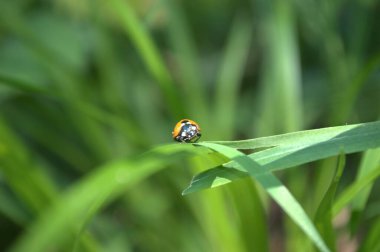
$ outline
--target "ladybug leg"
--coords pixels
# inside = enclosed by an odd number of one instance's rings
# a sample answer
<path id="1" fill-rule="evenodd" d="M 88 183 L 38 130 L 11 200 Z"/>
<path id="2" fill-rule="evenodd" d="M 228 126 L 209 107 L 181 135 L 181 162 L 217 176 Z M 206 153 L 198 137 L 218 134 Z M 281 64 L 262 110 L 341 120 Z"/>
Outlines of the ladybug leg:
<path id="1" fill-rule="evenodd" d="M 199 132 L 197 132 L 196 137 L 196 139 L 194 139 L 194 142 L 196 142 L 201 138 L 202 134 Z"/>
<path id="2" fill-rule="evenodd" d="M 175 139 L 177 142 L 182 142 L 182 138 L 181 140 L 180 136 L 176 136 Z"/>

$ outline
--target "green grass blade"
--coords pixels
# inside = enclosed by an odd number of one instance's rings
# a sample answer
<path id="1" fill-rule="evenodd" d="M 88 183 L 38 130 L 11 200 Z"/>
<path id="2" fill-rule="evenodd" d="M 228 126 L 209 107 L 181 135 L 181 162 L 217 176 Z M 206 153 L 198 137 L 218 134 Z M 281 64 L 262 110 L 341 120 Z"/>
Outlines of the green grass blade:
<path id="1" fill-rule="evenodd" d="M 18 139 L 18 138 L 6 123 L 0 118 L 0 171 L 5 180 L 17 197 L 23 201 L 29 212 L 35 214 L 39 213 L 53 200 L 57 193 L 57 190 L 54 183 L 46 173 L 42 167 L 38 166 L 31 156 L 30 152 L 24 147 L 24 143 Z"/>
<path id="2" fill-rule="evenodd" d="M 380 68 L 380 53 L 377 53 L 368 60 L 361 69 L 358 69 L 358 73 L 351 81 L 344 92 L 340 92 L 340 101 L 334 104 L 335 109 L 333 110 L 337 112 L 333 116 L 337 122 L 346 121 L 349 116 L 352 112 L 352 110 L 359 95 L 361 90 L 367 82 L 370 77 L 374 72 Z"/>
<path id="3" fill-rule="evenodd" d="M 360 221 L 363 211 L 367 203 L 368 198 L 373 186 L 373 182 L 365 187 L 352 201 L 352 212 L 353 210 L 351 221 L 351 227 L 355 229 L 358 225 Z M 379 149 L 369 150 L 365 152 L 361 160 L 358 173 L 356 180 L 358 181 L 363 178 L 378 167 L 378 165 L 380 162 L 380 147 Z"/>
<path id="4" fill-rule="evenodd" d="M 60 197 L 56 204 L 42 215 L 18 241 L 10 251 L 25 251 L 36 252 L 54 248 L 60 248 L 63 242 L 67 241 L 72 235 L 71 230 L 76 229 L 80 233 L 83 229 L 88 217 L 93 215 L 96 212 L 106 203 L 119 196 L 128 188 L 135 185 L 148 176 L 164 168 L 169 164 L 178 161 L 195 154 L 207 153 L 208 151 L 203 148 L 196 148 L 191 145 L 184 145 L 175 144 L 159 147 L 133 160 L 124 160 L 114 161 L 104 165 L 95 170 L 95 172 L 71 188 L 69 192 Z"/>
<path id="5" fill-rule="evenodd" d="M 170 109 L 174 116 L 180 116 L 182 113 L 179 99 L 171 76 L 153 40 L 145 28 L 139 20 L 134 10 L 129 1 L 113 0 L 109 4 L 114 12 L 117 14 L 121 21 L 123 27 L 131 39 L 138 50 L 149 71 L 159 84 L 168 102 Z"/>
<path id="6" fill-rule="evenodd" d="M 364 177 L 359 180 L 355 181 L 354 183 L 344 190 L 335 203 L 333 209 L 333 216 L 337 215 L 343 207 L 353 200 L 358 194 L 359 193 L 369 185 L 371 185 L 380 175 L 380 166 L 378 165 L 375 169 L 370 172 Z"/>
<path id="7" fill-rule="evenodd" d="M 249 177 L 239 183 L 233 183 L 226 187 L 216 190 L 209 191 L 204 193 L 190 196 L 189 198 L 196 199 L 196 204 L 193 206 L 194 212 L 205 231 L 207 241 L 211 244 L 213 250 L 220 251 L 244 251 L 249 250 L 268 251 L 269 242 L 268 241 L 268 230 L 266 222 L 265 214 L 259 193 L 255 183 Z M 198 155 L 191 164 L 195 173 L 222 163 L 230 161 L 226 157 L 216 152 L 212 152 L 201 158 Z M 200 210 L 202 214 L 199 214 Z"/>
<path id="8" fill-rule="evenodd" d="M 3 188 L 0 188 L 0 213 L 19 225 L 21 226 L 26 224 L 29 218 L 29 217 L 25 210 L 21 208 L 19 202 L 17 202 L 14 198 L 10 196 L 8 191 L 7 193 Z"/>
<path id="9" fill-rule="evenodd" d="M 232 148 L 226 146 L 210 143 L 200 143 L 199 145 L 207 147 L 216 151 L 235 161 L 240 168 L 246 171 L 260 183 L 263 187 L 271 196 L 291 218 L 309 237 L 320 250 L 321 251 L 330 251 L 326 246 L 313 224 L 301 206 L 284 185 L 272 174 L 266 171 L 257 163 L 242 153 Z M 184 194 L 187 193 L 185 189 Z"/>
<path id="10" fill-rule="evenodd" d="M 370 202 L 366 207 L 364 215 L 364 219 L 369 219 L 374 218 L 380 216 L 380 201 L 376 200 L 375 202 Z"/>
<path id="11" fill-rule="evenodd" d="M 25 92 L 31 94 L 35 93 L 40 94 L 48 94 L 50 90 L 44 88 L 36 83 L 23 79 L 15 77 L 15 76 L 0 72 L 0 85 L 8 86 L 8 87 Z"/>
<path id="12" fill-rule="evenodd" d="M 231 139 L 233 135 L 234 124 L 236 121 L 236 105 L 238 101 L 240 83 L 243 75 L 251 44 L 253 28 L 250 19 L 239 16 L 236 17 L 231 29 L 230 35 L 227 43 L 224 56 L 221 65 L 216 88 L 214 112 L 215 118 L 214 124 L 220 125 L 213 130 L 216 136 L 220 136 L 222 135 L 227 139 Z"/>
<path id="13" fill-rule="evenodd" d="M 380 238 L 379 240 L 380 234 L 380 218 L 378 217 L 373 223 L 368 233 L 364 238 L 359 249 L 358 250 L 359 252 L 378 251 L 380 251 Z"/>
<path id="14" fill-rule="evenodd" d="M 237 183 L 231 183 L 229 187 L 233 196 L 234 203 L 238 212 L 239 230 L 241 230 L 240 235 L 244 242 L 246 251 L 269 251 L 269 229 L 266 220 L 266 214 L 261 197 L 260 197 L 258 189 L 255 182 L 251 178 L 247 178 Z"/>
<path id="15" fill-rule="evenodd" d="M 276 2 L 267 2 L 267 8 L 263 9 L 264 20 L 263 27 L 266 44 L 263 48 L 263 54 L 265 61 L 261 86 L 262 90 L 261 118 L 257 123 L 257 130 L 259 135 L 271 135 L 277 133 L 289 132 L 302 129 L 302 97 L 300 63 L 298 52 L 297 38 L 295 29 L 296 25 L 292 3 L 285 1 L 280 1 Z"/>
<path id="16" fill-rule="evenodd" d="M 331 139 L 339 135 L 352 130 L 358 128 L 366 136 L 365 131 L 369 131 L 368 134 L 373 134 L 370 132 L 379 130 L 380 125 L 380 121 L 373 122 L 340 126 L 308 130 L 301 131 L 259 138 L 236 141 L 211 141 L 214 143 L 225 145 L 233 148 L 240 149 L 251 149 L 266 148 L 278 146 L 301 145 L 313 145 L 317 143 Z"/>
<path id="17" fill-rule="evenodd" d="M 318 230 L 326 242 L 331 251 L 336 251 L 335 244 L 335 233 L 332 224 L 332 207 L 338 185 L 342 175 L 344 169 L 345 163 L 345 157 L 343 154 L 339 156 L 337 165 L 334 177 L 317 210 L 315 215 L 314 222 Z"/>
<path id="18" fill-rule="evenodd" d="M 265 170 L 270 171 L 285 169 L 310 162 L 338 155 L 342 152 L 346 154 L 363 151 L 372 148 L 380 147 L 380 121 L 375 122 L 319 129 L 315 130 L 303 131 L 287 134 L 244 141 L 230 142 L 216 142 L 239 149 L 248 149 L 261 147 L 280 146 L 255 153 L 249 155 L 249 157 L 262 166 Z M 245 176 L 250 175 L 234 161 L 232 161 L 223 165 L 225 168 L 217 167 L 215 171 L 210 170 L 199 176 L 195 176 L 189 188 L 192 192 L 199 190 L 213 187 L 224 184 Z"/>
<path id="19" fill-rule="evenodd" d="M 192 35 L 186 18 L 186 14 L 181 4 L 175 0 L 162 0 L 162 3 L 167 11 L 169 20 L 167 32 L 173 48 L 174 59 L 179 71 L 178 77 L 182 83 L 183 92 L 187 95 L 183 97 L 187 107 L 191 107 L 192 109 L 188 111 L 190 118 L 199 118 L 200 121 L 206 121 L 209 115 L 206 94 L 204 87 L 205 83 L 202 77 L 202 72 L 200 66 L 200 58 L 198 54 L 193 33 Z"/>

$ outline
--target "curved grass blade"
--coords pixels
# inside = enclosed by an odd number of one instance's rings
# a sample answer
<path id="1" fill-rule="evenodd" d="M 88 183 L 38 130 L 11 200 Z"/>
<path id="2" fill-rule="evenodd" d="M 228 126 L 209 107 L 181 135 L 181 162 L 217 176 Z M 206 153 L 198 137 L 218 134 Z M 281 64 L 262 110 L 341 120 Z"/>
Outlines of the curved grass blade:
<path id="1" fill-rule="evenodd" d="M 290 217 L 309 237 L 319 249 L 321 251 L 330 251 L 320 236 L 315 227 L 301 206 L 284 185 L 274 175 L 269 172 L 266 172 L 265 169 L 253 160 L 242 153 L 241 152 L 229 147 L 212 143 L 199 143 L 199 145 L 207 147 L 214 150 L 227 157 L 234 160 L 239 167 L 247 172 L 259 182 L 263 187 Z M 186 194 L 186 189 L 183 193 Z"/>
<path id="2" fill-rule="evenodd" d="M 356 230 L 358 227 L 362 217 L 364 209 L 365 209 L 367 202 L 369 196 L 373 186 L 372 182 L 365 187 L 352 201 L 352 217 L 350 221 L 351 223 L 351 227 L 352 231 Z M 369 174 L 373 170 L 377 168 L 380 163 L 380 148 L 378 149 L 370 150 L 366 151 L 361 159 L 361 161 L 356 179 L 357 181 Z"/>
<path id="3" fill-rule="evenodd" d="M 329 247 L 332 251 L 336 251 L 335 244 L 335 233 L 332 224 L 332 207 L 338 185 L 342 175 L 344 169 L 345 163 L 345 157 L 342 153 L 338 159 L 337 165 L 333 179 L 318 208 L 315 215 L 314 221 L 316 226 L 318 230 L 321 234 Z"/>
<path id="4" fill-rule="evenodd" d="M 371 185 L 379 176 L 380 178 L 380 166 L 377 166 L 377 168 L 369 173 L 364 177 L 357 181 L 347 188 L 345 190 L 340 196 L 335 203 L 332 210 L 333 214 L 333 216 L 336 216 L 340 211 L 346 205 L 352 200 L 365 188 L 369 185 Z"/>
<path id="5" fill-rule="evenodd" d="M 251 149 L 275 146 L 275 147 L 254 153 L 248 156 L 260 165 L 266 172 L 284 169 L 326 158 L 338 155 L 342 153 L 346 154 L 363 151 L 372 148 L 380 147 L 380 121 L 351 125 L 334 127 L 303 131 L 275 136 L 242 141 L 218 142 L 212 142 L 239 149 Z M 209 170 L 202 174 L 195 176 L 190 186 L 186 191 L 192 192 L 228 183 L 236 179 L 249 175 L 246 171 L 239 166 L 234 160 L 223 165 L 223 168 L 217 166 L 215 171 Z"/>
<path id="6" fill-rule="evenodd" d="M 113 0 L 109 2 L 112 9 L 117 15 L 120 18 L 121 24 L 135 45 L 148 69 L 152 75 L 157 81 L 158 84 L 162 90 L 170 106 L 169 106 L 174 117 L 180 116 L 182 113 L 181 108 L 182 110 L 181 102 L 178 97 L 172 78 L 153 40 L 145 28 L 138 19 L 134 9 L 127 1 Z"/>
<path id="7" fill-rule="evenodd" d="M 159 147 L 143 155 L 136 159 L 120 160 L 111 162 L 97 169 L 91 176 L 87 177 L 74 186 L 66 193 L 49 209 L 48 209 L 14 245 L 10 251 L 26 251 L 35 252 L 59 249 L 63 244 L 67 243 L 70 239 L 75 240 L 73 230 L 77 230 L 76 234 L 83 232 L 83 225 L 87 222 L 89 215 L 92 215 L 99 211 L 104 204 L 121 195 L 126 189 L 135 185 L 148 176 L 164 168 L 169 164 L 197 154 L 202 155 L 210 151 L 203 148 L 196 148 L 191 145 L 186 145 L 172 144 Z"/>

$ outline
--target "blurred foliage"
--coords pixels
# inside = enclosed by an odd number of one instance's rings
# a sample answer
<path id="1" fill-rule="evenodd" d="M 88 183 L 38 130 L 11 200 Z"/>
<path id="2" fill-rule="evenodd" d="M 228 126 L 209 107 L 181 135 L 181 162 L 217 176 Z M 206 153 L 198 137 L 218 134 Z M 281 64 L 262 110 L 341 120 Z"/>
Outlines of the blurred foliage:
<path id="1" fill-rule="evenodd" d="M 232 140 L 258 137 L 305 129 L 372 121 L 380 119 L 380 17 L 380 0 L 339 1 L 293 0 L 288 1 L 240 0 L 236 1 L 124 0 L 95 1 L 85 0 L 20 0 L 0 1 L 0 248 L 7 249 L 16 246 L 38 219 L 46 217 L 50 207 L 84 182 L 118 160 L 134 157 L 156 145 L 171 142 L 171 129 L 181 118 L 191 118 L 199 123 L 203 132 L 202 140 Z M 289 222 L 265 196 L 252 180 L 246 179 L 227 186 L 182 197 L 181 192 L 188 184 L 193 174 L 204 170 L 206 160 L 198 159 L 178 163 L 154 175 L 137 177 L 133 186 L 116 190 L 112 201 L 97 199 L 104 205 L 100 213 L 92 213 L 90 209 L 77 230 L 63 243 L 57 243 L 54 251 L 275 251 L 310 251 L 310 243 L 295 225 Z M 357 247 L 363 242 L 362 251 L 377 251 L 380 245 L 376 238 L 380 232 L 380 205 L 376 196 L 380 189 L 376 183 L 361 192 L 353 203 L 352 216 L 345 210 L 335 223 L 338 251 Z M 283 182 L 302 204 L 309 214 L 313 215 L 335 175 L 336 158 L 310 164 L 311 169 L 293 169 L 280 175 Z M 337 193 L 379 167 L 379 150 L 372 150 L 362 154 L 347 155 L 345 168 Z M 87 194 L 78 193 L 78 198 L 69 205 L 73 209 L 86 199 Z M 106 176 L 97 189 L 107 188 Z"/>

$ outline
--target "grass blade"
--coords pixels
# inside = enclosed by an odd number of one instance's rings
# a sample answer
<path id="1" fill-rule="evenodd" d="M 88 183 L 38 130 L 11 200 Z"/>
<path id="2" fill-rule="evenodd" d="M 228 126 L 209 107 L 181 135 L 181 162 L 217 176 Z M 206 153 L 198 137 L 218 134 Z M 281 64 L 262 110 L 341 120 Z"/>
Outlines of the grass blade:
<path id="1" fill-rule="evenodd" d="M 260 165 L 267 171 L 272 171 L 284 169 L 314 161 L 338 155 L 342 152 L 346 154 L 363 151 L 372 148 L 380 147 L 380 121 L 375 122 L 353 125 L 342 126 L 304 131 L 275 136 L 242 141 L 230 142 L 213 142 L 239 149 L 247 149 L 263 147 L 278 146 L 273 148 L 258 152 L 249 155 L 249 157 Z M 224 164 L 224 168 L 218 167 L 211 170 L 207 171 L 199 176 L 195 176 L 188 190 L 192 192 L 225 184 L 231 182 L 236 179 L 249 175 L 246 171 L 239 166 L 235 161 Z M 299 137 L 297 142 L 297 136 Z"/>
<path id="2" fill-rule="evenodd" d="M 300 131 L 289 133 L 253 139 L 242 140 L 238 141 L 211 141 L 214 143 L 225 145 L 233 148 L 240 149 L 251 149 L 266 148 L 278 146 L 303 145 L 313 145 L 322 141 L 326 141 L 346 132 L 356 129 L 361 129 L 360 132 L 364 135 L 368 135 L 364 132 L 368 130 L 368 134 L 373 134 L 370 132 L 379 130 L 380 126 L 380 121 L 373 122 L 348 125 L 316 129 Z"/>
<path id="3" fill-rule="evenodd" d="M 367 174 L 366 176 L 355 182 L 347 188 L 345 190 L 339 197 L 335 203 L 333 209 L 333 216 L 335 216 L 339 213 L 341 209 L 357 196 L 359 192 L 360 192 L 369 185 L 371 185 L 375 179 L 377 179 L 380 175 L 380 166 L 378 165 L 376 169 Z"/>
<path id="4" fill-rule="evenodd" d="M 266 44 L 264 50 L 265 63 L 261 83 L 262 92 L 261 117 L 258 123 L 258 130 L 259 135 L 269 135 L 273 134 L 293 131 L 302 129 L 302 98 L 300 64 L 298 52 L 297 38 L 295 28 L 296 26 L 295 17 L 291 3 L 286 1 L 281 1 L 277 2 L 267 2 L 267 8 L 264 9 L 265 21 L 262 25 Z M 279 118 L 278 114 L 284 115 Z"/>
<path id="5" fill-rule="evenodd" d="M 119 17 L 123 27 L 131 39 L 138 50 L 149 71 L 157 81 L 164 94 L 173 115 L 177 117 L 181 115 L 182 113 L 179 99 L 171 76 L 159 52 L 152 39 L 147 31 L 138 19 L 133 7 L 128 2 L 130 1 L 112 0 L 110 4 L 113 10 Z"/>
<path id="6" fill-rule="evenodd" d="M 47 204 L 51 202 L 57 194 L 57 190 L 54 183 L 46 173 L 42 167 L 36 165 L 28 150 L 24 146 L 23 142 L 20 141 L 16 135 L 4 121 L 0 118 L 0 171 L 15 195 L 20 199 L 21 199 L 27 208 L 29 213 L 37 214 L 41 212 Z"/>
<path id="7" fill-rule="evenodd" d="M 170 19 L 168 23 L 168 35 L 174 50 L 175 63 L 178 67 L 179 72 L 178 76 L 183 84 L 182 86 L 183 90 L 187 95 L 183 97 L 185 101 L 186 106 L 193 108 L 187 112 L 191 118 L 199 118 L 200 121 L 206 121 L 209 115 L 206 94 L 204 87 L 205 83 L 202 77 L 202 73 L 200 67 L 200 61 L 193 35 L 190 30 L 186 19 L 186 15 L 182 5 L 177 0 L 163 0 L 162 3 L 167 11 Z"/>
<path id="8" fill-rule="evenodd" d="M 21 226 L 27 223 L 29 217 L 27 213 L 22 209 L 20 208 L 19 203 L 14 198 L 10 196 L 8 191 L 7 193 L 3 188 L 0 188 L 0 213 L 4 216 L 6 216 L 15 223 L 16 223 Z"/>
<path id="9" fill-rule="evenodd" d="M 214 105 L 215 121 L 213 123 L 220 126 L 213 130 L 216 136 L 222 135 L 227 139 L 232 138 L 233 134 L 234 122 L 236 122 L 236 104 L 238 100 L 239 90 L 241 80 L 249 53 L 250 46 L 252 38 L 252 33 L 253 27 L 248 18 L 236 17 L 232 27 L 225 51 L 225 54 L 220 68 L 220 72 L 218 77 L 216 89 L 215 106 Z"/>
<path id="10" fill-rule="evenodd" d="M 370 231 L 369 232 L 365 237 L 363 241 L 359 250 L 357 251 L 361 252 L 376 251 L 380 251 L 380 238 L 379 240 L 380 234 L 380 218 L 377 218 L 374 222 L 374 223 L 371 227 Z"/>
<path id="11" fill-rule="evenodd" d="M 335 233 L 332 224 L 332 211 L 331 211 L 337 188 L 343 172 L 345 164 L 345 157 L 343 154 L 339 156 L 334 178 L 330 185 L 321 202 L 316 212 L 314 221 L 317 228 L 326 242 L 328 246 L 332 251 L 336 251 L 335 244 Z"/>
<path id="12" fill-rule="evenodd" d="M 226 146 L 210 143 L 200 143 L 199 145 L 207 147 L 216 151 L 235 161 L 240 168 L 247 171 L 250 175 L 256 179 L 271 196 L 291 218 L 309 237 L 319 249 L 321 251 L 330 251 L 326 246 L 313 224 L 301 206 L 284 185 L 272 174 L 266 171 L 257 163 L 242 153 L 232 148 Z M 186 190 L 182 193 L 187 194 Z"/>
<path id="13" fill-rule="evenodd" d="M 368 198 L 373 186 L 373 182 L 365 187 L 352 201 L 352 210 L 353 210 L 351 222 L 351 226 L 354 230 L 358 226 L 364 209 L 367 203 Z M 380 147 L 379 149 L 369 150 L 365 152 L 361 160 L 360 166 L 356 180 L 358 181 L 363 178 L 378 167 L 378 165 L 380 162 Z"/>
<path id="14" fill-rule="evenodd" d="M 247 178 L 237 183 L 233 183 L 229 185 L 232 190 L 233 199 L 237 209 L 239 218 L 238 217 L 240 235 L 243 239 L 245 245 L 246 251 L 269 251 L 269 230 L 266 220 L 266 214 L 261 197 L 260 197 L 258 189 L 255 182 L 251 178 Z"/>
<path id="15" fill-rule="evenodd" d="M 10 251 L 25 251 L 36 252 L 54 248 L 60 248 L 62 244 L 68 240 L 72 234 L 72 230 L 76 228 L 78 232 L 82 232 L 82 226 L 87 220 L 88 215 L 92 215 L 99 210 L 107 202 L 121 195 L 127 188 L 135 185 L 148 176 L 164 168 L 169 164 L 198 153 L 198 154 L 207 153 L 207 150 L 189 145 L 182 145 L 174 144 L 160 147 L 153 150 L 134 160 L 120 160 L 111 162 L 100 167 L 92 174 L 73 187 L 57 201 L 55 205 L 43 214 L 39 220 L 31 226 L 27 233 L 26 232 Z"/>

